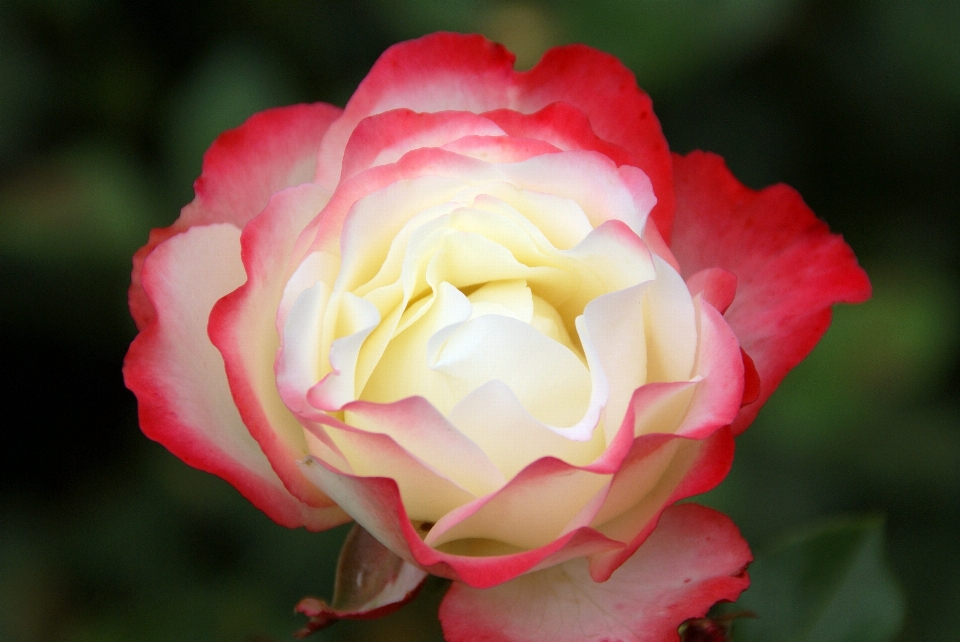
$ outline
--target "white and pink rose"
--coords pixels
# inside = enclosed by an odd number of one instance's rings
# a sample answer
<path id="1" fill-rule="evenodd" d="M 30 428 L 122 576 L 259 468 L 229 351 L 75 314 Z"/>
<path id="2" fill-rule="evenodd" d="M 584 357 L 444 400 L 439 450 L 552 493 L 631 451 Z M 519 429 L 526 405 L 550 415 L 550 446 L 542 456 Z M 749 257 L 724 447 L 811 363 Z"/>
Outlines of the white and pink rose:
<path id="1" fill-rule="evenodd" d="M 832 303 L 864 301 L 871 287 L 848 246 L 813 215 L 793 189 L 780 185 L 755 192 L 741 185 L 714 154 L 671 155 L 647 96 L 617 59 L 584 46 L 556 47 L 529 72 L 515 72 L 510 52 L 477 36 L 438 34 L 394 46 L 384 53 L 343 110 L 322 103 L 266 110 L 218 138 L 206 154 L 195 197 L 171 227 L 155 231 L 136 256 L 129 302 L 139 330 L 123 369 L 128 387 L 137 395 L 142 430 L 189 464 L 224 477 L 280 525 L 320 530 L 354 520 L 365 529 L 362 546 L 397 561 L 365 598 L 340 611 L 318 602 L 303 608 L 319 622 L 382 612 L 404 602 L 429 573 L 454 580 L 439 613 L 450 641 L 676 640 L 678 624 L 743 591 L 750 552 L 729 519 L 711 510 L 678 501 L 713 488 L 731 467 L 735 435 L 745 429 L 788 371 L 809 352 L 829 325 Z"/>

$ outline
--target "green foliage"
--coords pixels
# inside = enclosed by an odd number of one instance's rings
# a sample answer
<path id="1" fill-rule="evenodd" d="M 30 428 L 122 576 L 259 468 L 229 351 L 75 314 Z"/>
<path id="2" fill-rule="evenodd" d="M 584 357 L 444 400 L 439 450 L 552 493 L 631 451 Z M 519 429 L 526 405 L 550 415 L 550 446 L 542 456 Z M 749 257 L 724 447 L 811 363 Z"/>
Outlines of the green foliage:
<path id="1" fill-rule="evenodd" d="M 756 619 L 743 618 L 736 620 L 734 642 L 890 642 L 900 630 L 904 616 L 904 605 L 901 592 L 884 560 L 883 525 L 880 519 L 862 518 L 837 521 L 795 535 L 758 557 L 749 569 L 752 584 L 737 603 L 724 609 L 728 612 L 747 610 L 757 615 Z"/>

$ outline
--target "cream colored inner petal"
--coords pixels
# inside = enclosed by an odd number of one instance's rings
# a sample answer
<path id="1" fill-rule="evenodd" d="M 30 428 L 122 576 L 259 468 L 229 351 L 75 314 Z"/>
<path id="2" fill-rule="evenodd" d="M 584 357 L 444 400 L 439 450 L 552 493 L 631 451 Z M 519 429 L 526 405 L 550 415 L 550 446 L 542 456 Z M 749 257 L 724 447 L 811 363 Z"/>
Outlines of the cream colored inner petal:
<path id="1" fill-rule="evenodd" d="M 656 202 L 650 182 L 642 171 L 630 166 L 617 167 L 610 159 L 601 153 L 590 151 L 569 151 L 557 154 L 544 154 L 524 161 L 503 166 L 502 170 L 509 180 L 523 186 L 530 191 L 553 194 L 576 201 L 586 214 L 593 227 L 598 227 L 606 221 L 621 220 L 637 234 L 641 233 L 648 214 Z"/>
<path id="2" fill-rule="evenodd" d="M 403 236 L 407 236 L 425 222 L 442 214 L 459 201 L 455 195 L 468 184 L 462 179 L 433 176 L 428 176 L 415 179 L 398 181 L 359 199 L 351 208 L 340 238 L 341 266 L 338 285 L 346 291 L 353 291 L 373 278 L 382 268 L 391 250 Z"/>
<path id="3" fill-rule="evenodd" d="M 671 266 L 658 256 L 652 254 L 656 270 L 656 278 L 647 291 L 644 300 L 645 333 L 647 341 L 647 382 L 686 381 L 692 376 L 698 347 L 697 316 L 693 301 L 683 279 Z"/>
<path id="4" fill-rule="evenodd" d="M 464 397 L 450 412 L 448 416 L 452 424 L 481 448 L 508 480 L 528 465 L 544 457 L 553 457 L 577 466 L 587 465 L 596 459 L 606 449 L 606 441 L 602 430 L 593 430 L 588 441 L 572 439 L 561 429 L 554 429 L 539 421 L 526 410 L 512 390 L 502 381 L 494 380 L 486 383 Z"/>
<path id="5" fill-rule="evenodd" d="M 687 414 L 696 391 L 703 379 L 698 376 L 687 382 L 675 382 L 674 389 L 642 406 L 636 404 L 634 419 L 634 435 L 638 437 L 644 434 L 660 433 L 671 434 L 675 433 L 682 423 Z"/>
<path id="6" fill-rule="evenodd" d="M 431 470 L 398 446 L 375 441 L 369 436 L 328 426 L 327 433 L 349 462 L 355 475 L 371 477 L 386 477 L 394 479 L 398 485 L 404 506 L 411 520 L 436 522 L 450 511 L 475 499 L 473 495 L 453 482 Z"/>
<path id="7" fill-rule="evenodd" d="M 292 305 L 287 315 L 283 335 L 284 343 L 277 371 L 277 383 L 280 393 L 288 407 L 297 412 L 305 411 L 303 395 L 321 379 L 320 330 L 317 319 L 322 317 L 329 295 L 329 289 L 324 282 L 317 282 L 313 286 L 303 290 Z"/>
<path id="8" fill-rule="evenodd" d="M 610 480 L 612 476 L 577 470 L 568 470 L 515 481 L 504 488 L 476 511 L 462 519 L 455 514 L 439 521 L 424 540 L 433 547 L 461 539 L 492 539 L 529 550 L 549 543 L 558 537 L 566 526 Z"/>
<path id="9" fill-rule="evenodd" d="M 582 279 L 568 272 L 575 263 L 557 254 L 546 239 L 536 237 L 538 231 L 516 212 L 509 212 L 510 218 L 464 206 L 444 213 L 438 208 L 421 219 L 419 228 L 405 235 L 407 244 L 401 261 L 397 242 L 391 249 L 387 261 L 374 279 L 355 292 L 375 304 L 384 320 L 364 345 L 357 368 L 357 389 L 363 389 L 392 337 L 398 335 L 423 312 L 433 290 L 443 281 L 467 291 L 490 281 L 530 279 L 544 296 L 567 298 L 566 288 Z M 564 321 L 542 296 L 534 295 L 533 303 L 538 313 L 533 320 L 536 328 L 544 331 L 551 337 L 570 347 L 576 344 L 569 340 L 572 319 Z"/>
<path id="10" fill-rule="evenodd" d="M 608 440 L 611 441 L 622 423 L 627 408 L 634 391 L 647 381 L 647 353 L 644 328 L 643 299 L 650 282 L 599 296 L 588 304 L 584 313 L 584 325 L 598 358 L 599 366 L 605 374 L 610 388 L 609 398 L 604 408 L 603 417 Z"/>
<path id="11" fill-rule="evenodd" d="M 404 503 L 413 520 L 437 521 L 479 493 L 489 493 L 539 459 L 550 456 L 580 467 L 597 460 L 620 425 L 635 390 L 648 382 L 689 380 L 697 351 L 696 315 L 688 291 L 676 271 L 649 251 L 632 228 L 645 216 L 618 171 L 582 154 L 582 172 L 603 177 L 611 191 L 583 201 L 582 188 L 555 189 L 562 177 L 537 173 L 554 166 L 550 160 L 520 163 L 498 173 L 510 179 L 479 184 L 467 180 L 432 177 L 402 181 L 361 199 L 352 208 L 341 238 L 340 272 L 334 284 L 311 288 L 306 273 L 295 284 L 304 300 L 291 305 L 284 350 L 293 344 L 309 353 L 290 360 L 306 379 L 324 377 L 308 393 L 313 407 L 334 411 L 353 399 L 386 404 L 413 397 L 424 397 L 448 422 L 446 430 L 464 440 L 494 467 L 478 478 L 461 479 L 440 455 L 461 450 L 418 446 L 435 428 L 407 435 L 409 425 L 388 429 L 345 412 L 344 419 L 367 435 L 331 428 L 329 434 L 355 474 L 394 477 L 399 482 Z M 436 545 L 466 537 L 496 540 L 520 547 L 537 546 L 555 537 L 610 478 L 587 474 L 554 480 L 508 490 L 463 523 L 436 531 Z M 637 435 L 681 413 L 690 396 L 684 390 L 657 409 L 637 418 Z M 415 441 L 387 452 L 371 452 L 372 434 L 379 432 L 402 444 L 407 437 Z M 649 487 L 661 474 L 659 461 L 634 481 Z M 548 503 L 552 517 L 534 515 Z M 505 514 L 516 521 L 506 526 L 496 523 Z M 569 166 L 562 174 L 573 181 Z"/>
<path id="12" fill-rule="evenodd" d="M 583 355 L 568 333 L 562 319 L 556 309 L 542 298 L 532 293 L 525 280 L 492 281 L 469 294 L 468 299 L 473 306 L 472 318 L 488 314 L 497 314 L 515 319 L 528 324 L 539 333 L 566 347 L 585 363 Z"/>
<path id="13" fill-rule="evenodd" d="M 386 413 L 384 407 L 361 404 L 352 406 L 344 415 L 347 424 L 368 432 L 386 435 L 409 453 L 438 474 L 478 497 L 494 492 L 506 484 L 506 478 L 477 444 L 471 441 L 438 412 L 418 400 L 417 406 L 408 405 L 399 412 L 392 412 L 396 407 L 389 407 Z"/>
<path id="14" fill-rule="evenodd" d="M 584 415 L 590 400 L 591 381 L 589 371 L 571 350 L 538 332 L 530 325 L 505 316 L 488 314 L 470 320 L 456 327 L 435 355 L 427 355 L 433 358 L 432 369 L 448 378 L 455 397 L 436 400 L 444 413 L 471 391 L 491 380 L 501 380 L 511 389 L 523 405 L 537 420 L 552 426 L 573 426 Z"/>
<path id="15" fill-rule="evenodd" d="M 401 316 L 398 335 L 389 343 L 360 396 L 363 400 L 385 403 L 416 395 L 424 397 L 445 414 L 466 395 L 491 380 L 500 380 L 510 388 L 528 411 L 540 421 L 557 426 L 572 426 L 582 417 L 589 402 L 591 386 L 590 373 L 573 350 L 536 330 L 530 323 L 533 319 L 533 295 L 522 281 L 513 280 L 484 286 L 476 291 L 477 307 L 457 288 L 446 282 L 441 283 L 436 295 L 412 306 Z M 411 324 L 404 317 L 415 319 Z"/>
<path id="16" fill-rule="evenodd" d="M 430 369 L 426 356 L 428 343 L 434 334 L 446 327 L 469 319 L 472 313 L 472 307 L 464 294 L 450 284 L 442 283 L 436 292 L 421 303 L 406 310 L 400 320 L 400 330 L 387 346 L 358 398 L 376 403 L 388 403 L 412 396 L 422 396 L 432 402 L 437 399 L 449 398 L 452 394 L 447 377 L 438 376 Z M 414 322 L 406 323 L 409 317 L 415 318 Z M 443 407 L 434 404 L 442 413 Z"/>
<path id="17" fill-rule="evenodd" d="M 488 282 L 467 296 L 473 308 L 472 318 L 490 314 L 496 314 L 512 318 L 527 324 L 532 323 L 534 311 L 533 294 L 524 280 L 513 280 Z"/>
<path id="18" fill-rule="evenodd" d="M 308 391 L 308 398 L 313 406 L 322 410 L 337 411 L 345 404 L 356 400 L 355 375 L 359 353 L 367 337 L 380 322 L 380 315 L 374 305 L 347 292 L 342 299 L 342 311 L 338 319 L 338 333 L 342 337 L 332 342 L 329 354 L 329 362 L 331 370 L 323 379 Z"/>
<path id="19" fill-rule="evenodd" d="M 467 187 L 457 193 L 456 201 L 469 204 L 473 207 L 491 212 L 512 213 L 523 218 L 538 237 L 542 237 L 551 247 L 561 250 L 572 248 L 581 241 L 594 229 L 583 209 L 574 200 L 547 193 L 528 190 L 507 182 L 495 182 L 476 186 Z"/>

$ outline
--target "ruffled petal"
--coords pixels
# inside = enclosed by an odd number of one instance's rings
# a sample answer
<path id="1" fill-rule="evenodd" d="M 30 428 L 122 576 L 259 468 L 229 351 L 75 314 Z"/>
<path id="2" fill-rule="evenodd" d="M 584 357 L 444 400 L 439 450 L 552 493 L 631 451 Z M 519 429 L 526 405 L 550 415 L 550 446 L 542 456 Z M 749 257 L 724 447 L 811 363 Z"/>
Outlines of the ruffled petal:
<path id="1" fill-rule="evenodd" d="M 245 278 L 240 256 L 240 231 L 229 223 L 195 227 L 159 245 L 144 262 L 142 277 L 144 291 L 157 314 L 135 339 L 125 359 L 124 374 L 127 387 L 137 395 L 141 427 L 147 436 L 159 441 L 190 465 L 218 475 L 232 483 L 241 493 L 278 523 L 291 527 L 305 525 L 315 531 L 349 521 L 350 517 L 329 502 L 317 509 L 300 502 L 286 490 L 241 419 L 231 395 L 221 355 L 207 336 L 207 318 L 215 301 L 241 284 Z"/>
<path id="2" fill-rule="evenodd" d="M 504 476 L 477 445 L 451 424 L 449 420 L 421 397 L 410 397 L 390 404 L 375 404 L 361 401 L 349 404 L 345 409 L 347 423 L 368 432 L 386 435 L 416 458 L 454 483 L 476 496 L 481 496 L 495 491 L 506 483 Z"/>
<path id="3" fill-rule="evenodd" d="M 322 430 L 326 433 L 318 436 L 322 439 L 329 437 L 350 468 L 347 472 L 365 477 L 388 477 L 396 482 L 409 518 L 419 522 L 435 522 L 447 513 L 475 499 L 474 495 L 414 456 L 387 435 L 364 431 L 331 418 L 325 419 Z M 314 455 L 327 460 L 325 448 Z"/>
<path id="4" fill-rule="evenodd" d="M 727 474 L 733 461 L 734 441 L 729 428 L 723 428 L 703 440 L 693 440 L 674 435 L 650 434 L 636 439 L 622 466 L 611 483 L 605 506 L 593 521 L 597 531 L 616 541 L 626 542 L 626 546 L 592 555 L 590 561 L 590 574 L 596 581 L 605 581 L 647 538 L 656 524 L 660 512 L 679 501 L 714 488 Z M 647 468 L 651 465 L 658 467 L 663 466 L 662 472 L 646 493 L 638 498 L 636 479 L 649 479 Z M 617 507 L 615 511 L 605 511 L 607 505 Z M 600 524 L 611 513 L 617 516 Z M 622 507 L 631 506 L 617 515 Z"/>
<path id="5" fill-rule="evenodd" d="M 671 247 L 687 279 L 704 269 L 718 267 L 733 273 L 737 278 L 736 296 L 724 316 L 755 365 L 761 382 L 757 400 L 744 406 L 733 426 L 737 434 L 746 428 L 789 370 L 796 366 L 811 350 L 829 326 L 832 305 L 839 302 L 862 302 L 870 296 L 870 283 L 847 244 L 812 213 L 795 190 L 782 184 L 756 192 L 745 187 L 734 178 L 720 157 L 696 151 L 685 157 L 674 156 L 674 164 L 678 204 Z"/>
<path id="6" fill-rule="evenodd" d="M 318 459 L 308 458 L 301 465 L 305 474 L 337 502 L 347 507 L 352 517 L 389 549 L 407 561 L 434 575 L 462 581 L 479 588 L 495 586 L 543 564 L 548 566 L 568 559 L 623 547 L 622 543 L 614 541 L 589 528 L 579 528 L 565 533 L 545 546 L 526 551 L 491 540 L 472 540 L 462 554 L 437 550 L 424 543 L 425 530 L 420 530 L 412 524 L 402 503 L 396 481 L 381 477 L 362 477 L 343 472 Z M 420 524 L 419 529 L 428 529 L 430 525 Z"/>
<path id="7" fill-rule="evenodd" d="M 709 303 L 722 314 L 725 312 L 735 298 L 737 285 L 736 275 L 721 268 L 714 267 L 702 270 L 694 274 L 686 280 L 689 291 L 694 296 L 700 294 Z"/>
<path id="8" fill-rule="evenodd" d="M 351 134 L 345 149 L 342 165 L 341 180 L 348 179 L 366 169 L 395 162 L 406 153 L 415 149 L 427 147 L 439 147 L 467 136 L 502 136 L 505 132 L 493 122 L 481 116 L 466 111 L 447 111 L 431 113 L 423 113 L 402 108 L 368 116 L 359 122 Z"/>
<path id="9" fill-rule="evenodd" d="M 535 68 L 518 74 L 513 68 L 514 56 L 500 45 L 489 42 L 481 36 L 440 33 L 392 46 L 380 57 L 346 106 L 343 116 L 330 130 L 321 147 L 317 180 L 332 189 L 340 179 L 341 159 L 351 133 L 363 118 L 393 109 L 404 108 L 422 112 L 453 110 L 478 113 L 502 109 L 535 112 L 555 102 L 566 102 L 584 113 L 598 136 L 626 150 L 631 164 L 639 168 L 650 178 L 657 201 L 654 218 L 665 238 L 669 238 L 674 205 L 669 151 L 648 96 L 638 88 L 633 73 L 613 56 L 579 45 L 551 49 Z"/>
<path id="10" fill-rule="evenodd" d="M 567 526 L 590 500 L 610 482 L 611 476 L 577 469 L 562 461 L 545 457 L 528 466 L 514 477 L 498 492 L 460 507 L 439 520 L 425 538 L 425 542 L 435 547 L 458 540 L 484 539 L 497 541 L 522 549 L 534 549 L 549 544 L 563 534 Z"/>
<path id="11" fill-rule="evenodd" d="M 202 173 L 195 183 L 195 200 L 182 209 L 180 218 L 170 227 L 152 231 L 148 243 L 135 254 L 130 290 L 128 296 L 131 311 L 138 328 L 142 330 L 152 318 L 154 311 L 140 285 L 140 273 L 143 260 L 160 242 L 195 225 L 218 223 L 232 223 L 240 229 L 263 209 L 272 194 L 284 188 L 313 180 L 316 164 L 316 150 L 330 125 L 341 113 L 341 109 L 322 103 L 295 105 L 265 110 L 252 116 L 240 126 L 221 134 L 204 155 Z"/>
<path id="12" fill-rule="evenodd" d="M 510 109 L 498 109 L 481 115 L 497 124 L 511 137 L 541 140 L 549 143 L 564 151 L 577 150 L 597 151 L 609 158 L 619 166 L 631 163 L 631 155 L 623 148 L 599 137 L 595 132 L 587 115 L 578 108 L 567 102 L 554 102 L 533 113 L 526 113 Z"/>
<path id="13" fill-rule="evenodd" d="M 443 600 L 439 614 L 446 639 L 450 642 L 600 642 L 614 640 L 625 642 L 652 642 L 679 641 L 678 626 L 688 618 L 701 617 L 719 600 L 734 601 L 750 583 L 745 568 L 753 560 L 749 548 L 730 519 L 713 510 L 693 504 L 683 504 L 665 510 L 655 531 L 638 551 L 603 584 L 592 581 L 585 560 L 576 559 L 545 570 L 523 576 L 497 587 L 479 590 L 455 581 Z"/>
<path id="14" fill-rule="evenodd" d="M 718 311 L 699 297 L 693 301 L 697 310 L 699 333 L 698 349 L 694 368 L 695 378 L 699 380 L 687 410 L 675 433 L 690 438 L 703 438 L 728 425 L 735 419 L 742 404 L 746 387 L 744 360 L 737 339 Z"/>
<path id="15" fill-rule="evenodd" d="M 280 336 L 277 330 L 277 316 L 285 285 L 292 269 L 288 264 L 296 238 L 303 227 L 323 207 L 329 196 L 325 189 L 313 184 L 305 184 L 279 192 L 273 196 L 263 213 L 245 227 L 242 236 L 242 254 L 247 280 L 241 287 L 218 301 L 210 315 L 209 337 L 221 352 L 235 402 L 245 423 L 287 488 L 302 501 L 314 506 L 329 506 L 332 502 L 314 486 L 303 478 L 295 462 L 308 453 L 303 430 L 297 419 L 284 404 L 278 392 L 274 372 L 274 364 L 280 344 Z"/>
<path id="16" fill-rule="evenodd" d="M 657 202 L 650 215 L 664 238 L 670 240 L 675 200 L 672 185 L 672 171 L 668 146 L 654 112 L 650 97 L 637 86 L 634 74 L 615 57 L 583 45 L 569 45 L 548 50 L 539 63 L 529 71 L 520 74 L 514 103 L 505 106 L 523 112 L 533 112 L 559 100 L 573 105 L 587 116 L 593 129 L 599 137 L 626 150 L 629 155 L 629 164 L 640 169 L 650 179 Z"/>

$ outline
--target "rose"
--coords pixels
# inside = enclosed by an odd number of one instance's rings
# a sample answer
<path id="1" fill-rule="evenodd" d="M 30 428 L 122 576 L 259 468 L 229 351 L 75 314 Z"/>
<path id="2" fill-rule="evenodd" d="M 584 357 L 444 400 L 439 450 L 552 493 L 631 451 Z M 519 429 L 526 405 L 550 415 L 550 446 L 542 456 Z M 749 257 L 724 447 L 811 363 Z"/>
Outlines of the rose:
<path id="1" fill-rule="evenodd" d="M 647 97 L 616 59 L 582 46 L 555 48 L 529 73 L 513 72 L 511 54 L 479 37 L 439 34 L 396 46 L 385 52 L 343 111 L 321 103 L 268 110 L 218 138 L 206 155 L 195 198 L 172 227 L 154 232 L 135 258 L 129 304 L 140 331 L 127 356 L 124 377 L 138 398 L 142 430 L 190 464 L 222 476 L 281 525 L 323 529 L 354 519 L 374 537 L 354 536 L 350 559 L 403 559 L 366 594 L 303 608 L 318 622 L 382 610 L 409 597 L 427 572 L 456 580 L 440 612 L 449 639 L 582 639 L 583 633 L 530 628 L 536 613 L 566 617 L 563 604 L 586 592 L 597 609 L 580 608 L 575 630 L 622 635 L 603 610 L 629 608 L 637 640 L 675 636 L 678 623 L 743 590 L 749 552 L 728 520 L 702 507 L 671 504 L 717 485 L 730 467 L 734 435 L 745 428 L 786 373 L 807 354 L 828 326 L 832 303 L 866 299 L 870 285 L 848 248 L 784 185 L 753 193 L 734 180 L 718 157 L 700 153 L 671 158 Z M 569 595 L 556 587 L 560 577 L 578 587 Z"/>

